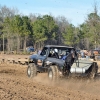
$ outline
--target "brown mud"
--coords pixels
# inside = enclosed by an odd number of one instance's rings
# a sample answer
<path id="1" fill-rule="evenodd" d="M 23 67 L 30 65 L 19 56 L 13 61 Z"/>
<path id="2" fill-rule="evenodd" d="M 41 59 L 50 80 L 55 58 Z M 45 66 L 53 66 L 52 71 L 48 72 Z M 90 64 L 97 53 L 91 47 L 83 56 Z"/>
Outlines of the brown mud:
<path id="1" fill-rule="evenodd" d="M 90 80 L 86 78 L 78 78 L 64 79 L 54 83 L 48 80 L 47 73 L 39 73 L 36 77 L 31 79 L 27 77 L 27 66 L 16 65 L 12 64 L 1 64 L 0 67 L 0 100 L 100 100 L 100 76 L 99 72 L 95 80 Z"/>

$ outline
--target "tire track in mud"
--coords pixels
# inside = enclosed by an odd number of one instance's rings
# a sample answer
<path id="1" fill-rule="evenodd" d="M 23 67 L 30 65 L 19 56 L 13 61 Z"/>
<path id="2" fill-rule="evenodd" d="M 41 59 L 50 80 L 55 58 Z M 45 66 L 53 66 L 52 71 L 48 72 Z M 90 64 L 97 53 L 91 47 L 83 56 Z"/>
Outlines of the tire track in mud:
<path id="1" fill-rule="evenodd" d="M 61 81 L 64 83 L 52 83 L 45 79 L 43 75 L 43 78 L 41 73 L 40 75 L 35 78 L 31 79 L 27 78 L 26 73 L 26 68 L 24 67 L 8 66 L 6 67 L 0 66 L 0 100 L 100 100 L 100 96 L 95 94 L 93 95 L 85 92 L 88 92 L 86 91 L 84 92 L 73 88 L 72 89 L 65 87 L 67 86 L 64 82 L 66 81 Z M 71 83 L 72 83 L 70 80 L 69 84 L 75 85 Z M 96 87 L 99 85 L 98 83 Z M 73 85 L 72 87 L 74 87 Z M 41 75 L 41 78 L 40 76 Z"/>
<path id="2" fill-rule="evenodd" d="M 39 100 L 39 95 L 42 100 L 43 100 L 47 99 L 45 100 L 50 100 L 54 98 L 54 100 L 58 99 L 59 100 L 63 100 L 61 99 L 66 100 L 68 99 L 71 100 L 69 99 L 73 100 L 77 100 L 81 98 L 81 100 L 87 100 L 85 99 L 89 100 L 87 99 L 93 100 L 91 99 L 95 100 L 97 99 L 93 99 L 94 97 L 85 93 L 82 93 L 81 95 L 80 91 L 76 92 L 76 91 L 73 92 L 68 90 L 67 92 L 64 90 L 60 88 L 51 87 L 51 86 L 49 87 L 45 85 L 40 84 L 42 83 L 37 83 L 33 82 L 33 86 L 32 83 L 29 82 L 29 84 L 25 83 L 25 79 L 23 82 L 19 82 L 21 81 L 17 79 L 16 81 L 14 80 L 12 80 L 10 79 L 6 81 L 6 79 L 6 78 L 2 80 L 5 80 L 6 82 L 6 83 L 9 87 L 10 88 L 6 88 L 5 92 L 7 92 L 8 96 L 6 96 L 12 98 L 12 99 L 16 97 L 17 98 L 22 100 L 25 99 L 23 100 L 32 99 L 30 98 L 35 99 L 33 98 L 34 96 L 36 100 L 37 96 Z M 16 87 L 18 87 L 20 88 L 16 90 L 18 91 L 15 91 Z M 27 90 L 28 92 L 29 94 L 27 94 Z M 21 93 L 22 95 L 22 96 L 20 95 Z M 4 98 L 6 98 L 5 95 Z M 31 95 L 33 97 L 30 97 Z M 28 95 L 30 94 L 30 96 Z M 35 96 L 36 94 L 36 98 Z M 10 84 L 11 83 L 13 84 Z M 25 88 L 26 87 L 28 88 Z M 19 91 L 21 92 L 18 92 Z M 24 95 L 26 96 L 23 96 Z"/>
<path id="3" fill-rule="evenodd" d="M 4 82 L 4 83 L 1 84 L 0 82 L 0 86 L 3 88 L 0 88 L 0 90 L 2 90 L 6 93 L 8 93 L 6 95 L 8 98 L 10 93 L 10 98 L 12 98 L 16 95 L 19 99 L 23 97 L 23 98 L 27 100 L 27 97 L 29 99 L 33 98 L 31 99 L 34 99 L 34 97 L 38 99 L 40 98 L 41 99 L 46 100 L 50 100 L 54 98 L 54 100 L 58 98 L 58 100 L 60 100 L 64 98 L 66 99 L 66 97 L 60 97 L 60 95 L 59 95 L 54 91 L 50 88 L 45 87 L 44 85 L 38 84 L 33 82 L 33 86 L 32 83 L 29 82 L 28 84 L 24 82 L 20 82 L 20 80 L 18 79 L 16 80 L 3 78 Z M 4 84 L 7 85 L 6 90 Z M 20 95 L 21 93 L 22 97 Z M 6 98 L 5 95 L 4 98 Z M 49 92 L 48 90 L 49 88 Z"/>

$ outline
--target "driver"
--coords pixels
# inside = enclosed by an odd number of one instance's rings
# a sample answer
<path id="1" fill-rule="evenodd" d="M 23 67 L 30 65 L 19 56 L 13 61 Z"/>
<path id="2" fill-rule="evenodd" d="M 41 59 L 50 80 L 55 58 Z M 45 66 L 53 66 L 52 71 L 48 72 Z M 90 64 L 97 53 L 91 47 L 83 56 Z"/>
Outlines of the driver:
<path id="1" fill-rule="evenodd" d="M 59 59 L 58 50 L 56 47 L 54 50 L 54 55 L 57 59 L 58 57 Z"/>

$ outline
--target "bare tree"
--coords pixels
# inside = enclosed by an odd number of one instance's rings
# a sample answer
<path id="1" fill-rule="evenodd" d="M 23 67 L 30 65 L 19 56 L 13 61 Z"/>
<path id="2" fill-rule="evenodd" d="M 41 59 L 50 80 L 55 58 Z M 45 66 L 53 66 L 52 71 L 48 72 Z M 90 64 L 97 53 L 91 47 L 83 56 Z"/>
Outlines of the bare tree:
<path id="1" fill-rule="evenodd" d="M 58 44 L 62 44 L 63 42 L 62 32 L 63 33 L 65 33 L 66 28 L 69 24 L 68 20 L 65 20 L 67 19 L 63 16 L 59 16 L 55 18 L 55 20 L 59 28 L 58 33 L 58 40 L 57 38 Z"/>
<path id="2" fill-rule="evenodd" d="M 13 42 L 13 39 L 11 34 L 9 30 L 9 32 L 7 32 L 7 26 L 5 31 L 4 27 L 5 29 L 4 25 L 4 22 L 7 17 L 10 19 L 11 19 L 15 16 L 14 15 L 18 13 L 18 10 L 15 8 L 9 8 L 6 6 L 0 6 L 0 19 L 2 19 L 2 21 L 0 21 L 0 26 L 2 24 L 3 27 L 1 31 L 2 31 L 4 38 L 5 36 L 4 41 L 8 40 L 7 41 L 7 46 L 6 44 L 3 45 L 6 45 L 7 50 L 9 50 L 9 51 L 13 49 L 11 47 L 13 46 L 11 46 Z M 8 25 L 10 24 L 9 22 Z M 4 44 L 5 43 L 6 43 L 5 41 Z"/>

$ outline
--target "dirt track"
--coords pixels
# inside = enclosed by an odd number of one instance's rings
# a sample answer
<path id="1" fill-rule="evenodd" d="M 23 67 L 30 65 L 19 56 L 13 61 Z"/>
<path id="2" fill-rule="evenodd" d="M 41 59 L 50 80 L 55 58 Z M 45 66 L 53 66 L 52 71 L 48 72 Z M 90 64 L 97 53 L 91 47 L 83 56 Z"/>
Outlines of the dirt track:
<path id="1" fill-rule="evenodd" d="M 50 82 L 47 78 L 47 74 L 40 74 L 35 78 L 31 79 L 27 77 L 26 73 L 27 67 L 23 66 L 15 65 L 7 65 L 1 64 L 0 67 L 0 100 L 100 100 L 100 79 L 99 75 L 95 81 L 91 81 L 86 79 L 77 79 L 63 80 L 58 83 L 54 83 Z"/>

